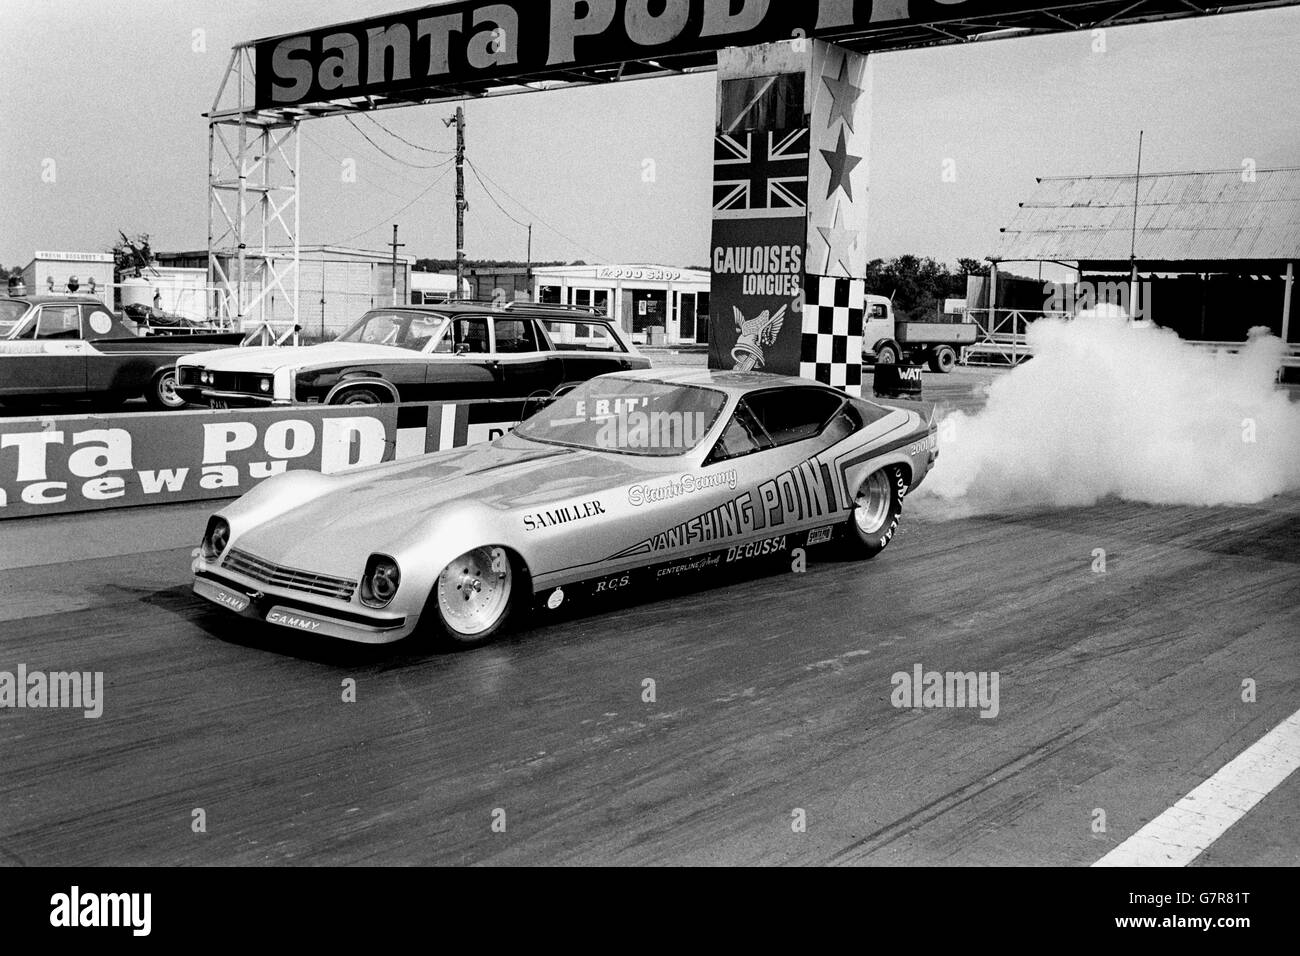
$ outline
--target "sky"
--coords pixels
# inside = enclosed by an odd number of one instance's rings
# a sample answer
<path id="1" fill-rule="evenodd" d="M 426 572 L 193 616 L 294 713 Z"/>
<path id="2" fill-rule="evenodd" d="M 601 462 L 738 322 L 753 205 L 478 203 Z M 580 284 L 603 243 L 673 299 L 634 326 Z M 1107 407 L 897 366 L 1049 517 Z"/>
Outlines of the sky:
<path id="1" fill-rule="evenodd" d="M 1300 13 L 1299 7 L 1106 30 L 1103 51 L 1087 32 L 881 54 L 876 58 L 868 194 L 872 256 L 927 255 L 946 262 L 993 254 L 1000 233 L 1039 176 L 1132 172 L 1139 130 L 1145 130 L 1143 170 L 1238 169 L 1247 158 L 1259 167 L 1300 165 L 1300 130 L 1291 116 L 1300 97 Z M 234 43 L 419 6 L 411 0 L 0 0 L 0 265 L 26 265 L 35 250 L 105 251 L 121 231 L 151 233 L 155 250 L 206 249 L 208 111 Z M 524 258 L 527 245 L 525 222 L 534 222 L 533 259 L 700 265 L 709 261 L 710 194 L 715 78 L 705 74 L 466 102 L 468 155 L 494 184 L 495 200 L 468 176 L 467 254 L 472 258 Z M 408 255 L 454 257 L 454 175 L 395 162 L 379 153 L 343 118 L 303 124 L 302 241 L 385 249 L 396 221 Z M 455 134 L 443 125 L 454 103 L 375 113 L 391 131 L 432 149 L 452 149 Z M 437 163 L 444 157 L 416 151 L 362 120 L 357 120 L 386 150 L 414 165 Z M 345 159 L 356 162 L 356 182 L 342 182 Z M 654 181 L 644 181 L 645 160 L 653 160 Z"/>

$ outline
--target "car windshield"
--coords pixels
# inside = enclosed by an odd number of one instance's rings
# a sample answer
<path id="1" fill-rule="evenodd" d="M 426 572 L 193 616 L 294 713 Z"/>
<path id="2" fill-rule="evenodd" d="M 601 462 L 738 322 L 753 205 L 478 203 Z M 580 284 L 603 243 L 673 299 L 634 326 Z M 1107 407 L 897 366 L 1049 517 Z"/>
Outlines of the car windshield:
<path id="1" fill-rule="evenodd" d="M 667 457 L 685 454 L 700 444 L 726 405 L 726 394 L 712 389 L 637 379 L 595 378 L 562 396 L 514 429 L 516 436 L 543 443 L 651 457 Z"/>
<path id="2" fill-rule="evenodd" d="M 0 339 L 7 337 L 15 328 L 20 320 L 26 313 L 29 307 L 29 303 L 21 300 L 5 299 L 0 299 Z"/>
<path id="3" fill-rule="evenodd" d="M 418 351 L 423 351 L 430 341 L 440 336 L 448 321 L 442 315 L 398 312 L 374 312 L 366 315 L 339 337 L 337 341 L 384 345 Z"/>

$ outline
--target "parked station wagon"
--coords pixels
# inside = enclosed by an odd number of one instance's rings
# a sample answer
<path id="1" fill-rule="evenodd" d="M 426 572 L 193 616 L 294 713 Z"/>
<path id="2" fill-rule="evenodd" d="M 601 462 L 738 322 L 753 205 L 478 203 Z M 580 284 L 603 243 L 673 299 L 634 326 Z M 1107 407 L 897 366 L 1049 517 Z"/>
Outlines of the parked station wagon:
<path id="1" fill-rule="evenodd" d="M 333 405 L 526 397 L 558 394 L 599 374 L 650 367 L 616 323 L 602 314 L 582 308 L 523 303 L 497 305 L 463 302 L 373 309 L 332 342 L 306 347 L 238 348 L 183 357 L 178 363 L 178 392 L 189 401 L 214 407 L 320 404 Z"/>

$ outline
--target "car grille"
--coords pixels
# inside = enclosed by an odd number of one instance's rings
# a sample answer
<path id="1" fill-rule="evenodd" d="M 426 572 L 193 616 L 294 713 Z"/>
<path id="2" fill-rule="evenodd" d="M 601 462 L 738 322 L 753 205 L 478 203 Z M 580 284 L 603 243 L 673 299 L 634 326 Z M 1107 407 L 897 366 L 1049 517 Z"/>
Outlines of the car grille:
<path id="1" fill-rule="evenodd" d="M 215 390 L 259 395 L 269 394 L 261 391 L 260 384 L 263 380 L 272 378 L 269 374 L 257 373 L 239 373 L 218 371 L 210 373 L 213 379 L 209 387 Z"/>
<path id="2" fill-rule="evenodd" d="M 178 366 L 178 384 L 184 386 L 200 386 L 200 369 L 195 366 Z"/>
<path id="3" fill-rule="evenodd" d="M 353 596 L 357 585 L 357 581 L 283 567 L 264 560 L 238 549 L 232 549 L 223 561 L 223 567 L 269 585 L 347 601 Z"/>

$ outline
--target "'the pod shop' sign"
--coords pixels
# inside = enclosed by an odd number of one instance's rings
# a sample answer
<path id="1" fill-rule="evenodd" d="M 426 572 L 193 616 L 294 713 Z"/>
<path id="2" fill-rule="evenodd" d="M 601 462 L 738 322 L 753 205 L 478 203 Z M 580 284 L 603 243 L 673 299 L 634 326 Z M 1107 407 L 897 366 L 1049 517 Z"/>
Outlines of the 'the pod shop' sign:
<path id="1" fill-rule="evenodd" d="M 371 407 L 308 407 L 278 410 L 122 414 L 102 417 L 78 416 L 0 420 L 0 519 L 182 501 L 238 497 L 268 477 L 294 468 L 332 472 L 490 440 L 511 429 L 525 411 L 522 402 L 485 401 Z"/>

